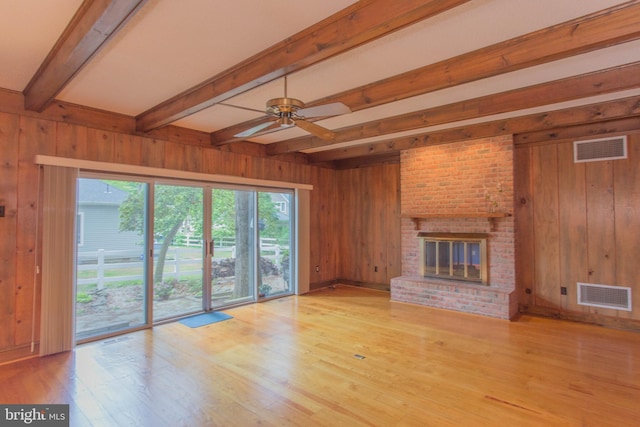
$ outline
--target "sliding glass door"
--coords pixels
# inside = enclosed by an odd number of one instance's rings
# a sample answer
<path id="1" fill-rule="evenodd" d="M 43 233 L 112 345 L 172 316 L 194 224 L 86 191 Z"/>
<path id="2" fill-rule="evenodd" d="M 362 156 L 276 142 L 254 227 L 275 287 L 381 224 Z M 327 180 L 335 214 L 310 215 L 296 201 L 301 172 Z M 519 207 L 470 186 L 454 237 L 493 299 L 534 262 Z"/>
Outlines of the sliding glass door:
<path id="1" fill-rule="evenodd" d="M 147 197 L 148 187 L 147 183 L 121 180 L 93 178 L 79 178 L 78 183 L 76 241 L 77 248 L 76 271 L 76 339 L 81 340 L 90 337 L 138 327 L 146 323 L 146 297 L 147 293 L 146 268 L 146 239 Z"/>
<path id="2" fill-rule="evenodd" d="M 215 186 L 196 182 L 139 182 L 85 175 L 78 182 L 77 220 L 76 339 L 80 340 L 113 334 L 117 332 L 149 326 L 154 323 L 191 314 L 293 293 L 292 277 L 293 193 L 284 191 L 262 191 L 252 188 Z"/>
<path id="3" fill-rule="evenodd" d="M 258 192 L 259 269 L 258 292 L 259 297 L 263 298 L 292 293 L 291 269 L 292 229 L 292 194 L 287 192 Z"/>
<path id="4" fill-rule="evenodd" d="M 203 232 L 203 200 L 204 190 L 201 186 L 156 184 L 154 188 L 153 255 L 153 322 L 197 312 L 203 310 L 203 261 L 205 236 Z"/>
<path id="5" fill-rule="evenodd" d="M 217 188 L 212 190 L 211 205 L 211 292 L 210 307 L 215 308 L 255 300 L 255 243 L 256 239 L 255 220 L 255 192 L 251 191 L 224 189 Z"/>

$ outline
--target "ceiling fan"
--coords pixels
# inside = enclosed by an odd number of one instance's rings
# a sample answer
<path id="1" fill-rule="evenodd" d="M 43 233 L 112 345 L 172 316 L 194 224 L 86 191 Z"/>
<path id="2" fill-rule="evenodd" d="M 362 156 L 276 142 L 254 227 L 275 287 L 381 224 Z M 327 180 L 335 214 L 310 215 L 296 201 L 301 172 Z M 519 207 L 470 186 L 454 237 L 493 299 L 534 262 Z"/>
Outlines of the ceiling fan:
<path id="1" fill-rule="evenodd" d="M 275 121 L 269 121 L 257 125 L 233 136 L 240 138 L 247 138 L 261 131 L 296 126 L 324 140 L 331 140 L 335 138 L 336 134 L 332 131 L 305 119 L 311 118 L 333 116 L 345 114 L 351 112 L 350 108 L 341 102 L 337 102 L 305 108 L 305 104 L 301 101 L 287 96 L 287 78 L 285 75 L 284 80 L 284 97 L 271 99 L 267 101 L 265 111 L 257 110 L 224 103 L 219 103 L 223 105 L 252 111 L 265 112 L 269 118 L 275 118 Z"/>

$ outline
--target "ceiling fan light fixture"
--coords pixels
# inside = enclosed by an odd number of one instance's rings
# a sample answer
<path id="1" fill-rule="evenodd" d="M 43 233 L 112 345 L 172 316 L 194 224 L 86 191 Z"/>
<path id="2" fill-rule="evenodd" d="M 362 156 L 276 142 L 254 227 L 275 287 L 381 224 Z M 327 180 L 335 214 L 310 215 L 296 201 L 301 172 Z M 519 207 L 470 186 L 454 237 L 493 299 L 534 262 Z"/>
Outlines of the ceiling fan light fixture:
<path id="1" fill-rule="evenodd" d="M 280 127 L 289 127 L 294 125 L 294 121 L 292 119 L 290 114 L 283 114 L 280 120 Z"/>

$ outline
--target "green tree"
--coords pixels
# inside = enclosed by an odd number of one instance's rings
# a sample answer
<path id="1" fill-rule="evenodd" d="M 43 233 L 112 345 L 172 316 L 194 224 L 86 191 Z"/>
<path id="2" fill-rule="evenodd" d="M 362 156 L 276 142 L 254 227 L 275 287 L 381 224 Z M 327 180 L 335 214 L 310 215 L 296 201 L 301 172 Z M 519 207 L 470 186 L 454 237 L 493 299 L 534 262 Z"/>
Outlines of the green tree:
<path id="1" fill-rule="evenodd" d="M 153 277 L 154 284 L 163 283 L 163 273 L 168 249 L 180 229 L 187 219 L 192 218 L 191 224 L 202 231 L 202 189 L 198 188 L 163 185 L 155 185 L 155 197 L 156 214 L 154 220 L 154 240 L 161 242 Z M 141 184 L 134 191 L 130 191 L 128 197 L 120 207 L 120 229 L 124 231 L 140 231 L 145 229 L 146 220 L 145 215 L 145 193 L 145 185 Z"/>
<path id="2" fill-rule="evenodd" d="M 279 227 L 280 223 L 274 203 L 271 197 L 270 193 L 260 192 L 258 195 L 258 206 L 260 222 L 261 237 L 278 237 Z"/>
<path id="3" fill-rule="evenodd" d="M 236 248 L 235 271 L 235 280 L 232 298 L 235 299 L 244 297 L 250 295 L 249 289 L 250 283 L 251 261 L 249 257 L 254 233 L 252 231 L 251 210 L 252 200 L 251 193 L 243 191 L 235 191 L 235 235 Z"/>
<path id="4" fill-rule="evenodd" d="M 214 189 L 212 193 L 212 238 L 215 240 L 226 237 L 234 237 L 235 233 L 236 214 L 234 207 L 236 202 L 235 200 L 234 191 L 223 189 Z"/>

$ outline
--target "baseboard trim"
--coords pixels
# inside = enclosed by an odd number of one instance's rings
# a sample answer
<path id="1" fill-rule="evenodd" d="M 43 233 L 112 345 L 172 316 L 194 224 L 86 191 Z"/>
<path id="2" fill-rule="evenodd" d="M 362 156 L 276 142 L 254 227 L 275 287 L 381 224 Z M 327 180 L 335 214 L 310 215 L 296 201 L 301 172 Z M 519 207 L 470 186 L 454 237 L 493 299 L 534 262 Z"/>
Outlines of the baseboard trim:
<path id="1" fill-rule="evenodd" d="M 309 287 L 309 291 L 313 291 L 335 285 L 338 282 L 335 280 L 329 280 L 329 281 L 310 283 Z"/>
<path id="2" fill-rule="evenodd" d="M 39 344 L 34 345 L 34 352 L 31 352 L 31 346 L 27 345 L 13 348 L 12 349 L 0 352 L 0 365 L 3 365 L 12 363 L 27 359 L 35 358 L 39 357 Z"/>
<path id="3" fill-rule="evenodd" d="M 384 283 L 374 283 L 358 281 L 355 281 L 347 279 L 338 278 L 338 279 L 315 283 L 310 283 L 310 291 L 312 291 L 337 285 L 341 284 L 356 287 L 358 287 L 376 290 L 390 292 L 390 284 Z"/>
<path id="4" fill-rule="evenodd" d="M 356 281 L 345 279 L 337 279 L 335 283 L 348 285 L 352 286 L 383 291 L 390 292 L 390 284 L 386 283 L 376 283 Z"/>
<path id="5" fill-rule="evenodd" d="M 614 317 L 591 313 L 582 313 L 560 310 L 552 308 L 539 306 L 535 306 L 519 304 L 519 313 L 524 314 L 578 322 L 590 324 L 598 326 L 635 332 L 640 332 L 640 322 L 635 320 Z"/>

